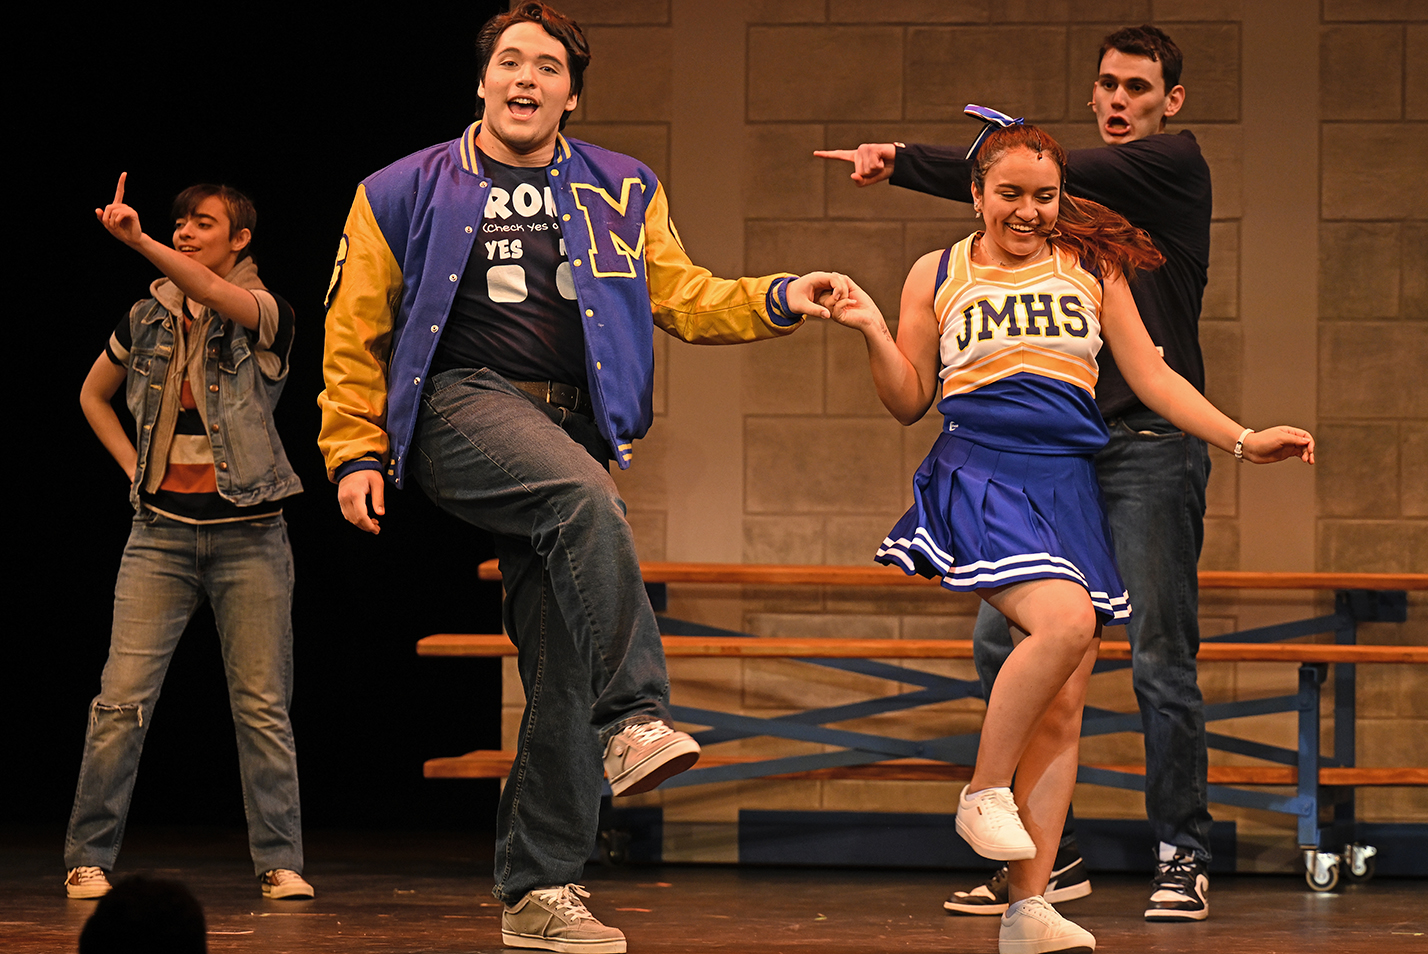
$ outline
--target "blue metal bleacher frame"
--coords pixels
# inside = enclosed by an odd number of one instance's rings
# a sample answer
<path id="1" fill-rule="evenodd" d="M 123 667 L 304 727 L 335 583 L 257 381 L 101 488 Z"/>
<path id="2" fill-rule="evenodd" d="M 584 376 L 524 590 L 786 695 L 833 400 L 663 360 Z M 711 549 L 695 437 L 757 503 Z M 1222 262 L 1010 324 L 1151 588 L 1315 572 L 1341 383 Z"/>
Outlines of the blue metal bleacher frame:
<path id="1" fill-rule="evenodd" d="M 710 727 L 693 735 L 703 746 L 761 735 L 837 747 L 834 751 L 696 768 L 665 782 L 665 789 L 915 758 L 968 766 L 974 762 L 980 735 L 971 733 L 912 740 L 833 728 L 831 724 L 959 699 L 983 697 L 980 683 L 871 659 L 799 658 L 794 661 L 917 686 L 913 691 L 767 718 L 679 705 L 670 708 L 678 721 Z M 1323 849 L 1326 838 L 1346 845 L 1356 831 L 1354 789 L 1320 785 L 1320 767 L 1351 767 L 1355 765 L 1356 665 L 1335 663 L 1333 712 L 1334 742 L 1332 755 L 1321 753 L 1322 688 L 1328 676 L 1328 663 L 1300 664 L 1297 693 L 1206 705 L 1205 722 L 1292 712 L 1298 713 L 1298 748 L 1270 745 L 1217 732 L 1207 732 L 1208 747 L 1298 769 L 1294 796 L 1217 784 L 1209 786 L 1209 801 L 1296 816 L 1299 846 L 1305 850 Z M 1355 645 L 1360 622 L 1404 622 L 1407 618 L 1407 591 L 1346 589 L 1336 592 L 1334 613 L 1216 636 L 1202 642 L 1269 643 L 1332 632 L 1336 644 Z M 1087 706 L 1083 722 L 1083 737 L 1142 730 L 1140 712 L 1123 713 Z M 1082 765 L 1077 782 L 1144 791 L 1145 775 Z M 758 637 L 660 615 L 663 635 L 707 637 Z M 1095 675 L 1128 668 L 1130 661 L 1102 660 L 1095 665 Z M 665 605 L 664 584 L 648 584 L 657 609 Z M 1321 816 L 1332 805 L 1332 820 Z"/>

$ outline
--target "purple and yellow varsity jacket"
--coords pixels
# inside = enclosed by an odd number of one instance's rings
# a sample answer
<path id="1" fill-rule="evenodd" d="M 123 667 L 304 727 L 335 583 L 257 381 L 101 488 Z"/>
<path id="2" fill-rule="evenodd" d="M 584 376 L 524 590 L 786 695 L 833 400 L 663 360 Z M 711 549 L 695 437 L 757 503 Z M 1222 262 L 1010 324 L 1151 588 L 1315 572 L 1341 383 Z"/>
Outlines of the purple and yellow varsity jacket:
<path id="1" fill-rule="evenodd" d="M 419 151 L 375 173 L 360 184 L 342 236 L 328 294 L 319 444 L 334 482 L 357 469 L 382 469 L 388 480 L 401 487 L 414 433 L 423 385 L 484 213 L 491 181 L 481 171 L 476 147 L 477 121 L 456 140 Z M 727 281 L 690 262 L 670 218 L 665 193 L 655 174 L 636 159 L 561 135 L 547 173 L 564 234 L 585 334 L 587 371 L 596 422 L 622 469 L 630 465 L 633 441 L 645 435 L 652 422 L 653 326 L 690 343 L 738 343 L 790 333 L 802 320 L 786 304 L 787 274 Z"/>

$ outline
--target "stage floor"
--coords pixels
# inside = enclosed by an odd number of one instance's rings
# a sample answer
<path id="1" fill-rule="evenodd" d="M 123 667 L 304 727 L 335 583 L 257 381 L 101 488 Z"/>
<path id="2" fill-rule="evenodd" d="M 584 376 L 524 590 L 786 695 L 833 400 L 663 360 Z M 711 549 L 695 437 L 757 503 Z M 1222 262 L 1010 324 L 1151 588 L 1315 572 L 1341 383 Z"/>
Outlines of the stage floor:
<path id="1" fill-rule="evenodd" d="M 265 902 L 250 871 L 243 832 L 130 831 L 117 875 L 140 873 L 184 881 L 206 907 L 211 952 L 500 952 L 499 907 L 490 896 L 490 843 L 468 833 L 308 833 L 306 874 L 318 892 L 314 901 Z M 952 886 L 969 886 L 968 874 L 833 869 L 636 866 L 614 869 L 591 865 L 585 875 L 593 913 L 626 932 L 632 954 L 726 951 L 750 954 L 809 951 L 826 954 L 908 951 L 980 954 L 996 951 L 997 919 L 946 915 L 940 906 Z M 1141 917 L 1148 886 L 1140 876 L 1099 875 L 1092 896 L 1063 905 L 1062 912 L 1095 933 L 1102 952 L 1280 952 L 1284 954 L 1428 952 L 1428 881 L 1383 878 L 1331 894 L 1311 894 L 1299 877 L 1217 876 L 1212 885 L 1212 918 L 1196 924 L 1147 924 Z M 0 948 L 11 954 L 71 952 L 94 903 L 65 899 L 60 858 L 62 832 L 0 829 Z"/>

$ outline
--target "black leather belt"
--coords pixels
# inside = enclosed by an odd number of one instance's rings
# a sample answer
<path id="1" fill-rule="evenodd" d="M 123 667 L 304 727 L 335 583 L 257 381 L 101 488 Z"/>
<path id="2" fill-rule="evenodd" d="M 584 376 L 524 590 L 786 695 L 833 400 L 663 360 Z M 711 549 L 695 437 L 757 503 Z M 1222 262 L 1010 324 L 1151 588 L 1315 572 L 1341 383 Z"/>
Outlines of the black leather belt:
<path id="1" fill-rule="evenodd" d="M 539 400 L 587 416 L 593 417 L 593 409 L 588 391 L 583 391 L 573 386 L 551 381 L 509 381 L 513 386 Z"/>

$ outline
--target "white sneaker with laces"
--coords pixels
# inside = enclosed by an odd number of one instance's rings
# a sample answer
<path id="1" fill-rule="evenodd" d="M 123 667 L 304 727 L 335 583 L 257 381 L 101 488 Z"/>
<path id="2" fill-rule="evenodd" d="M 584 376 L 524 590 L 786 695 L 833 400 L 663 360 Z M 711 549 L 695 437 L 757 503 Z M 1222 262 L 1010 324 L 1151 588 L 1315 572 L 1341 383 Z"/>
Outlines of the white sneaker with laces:
<path id="1" fill-rule="evenodd" d="M 668 778 L 691 767 L 699 759 L 700 747 L 688 734 L 673 729 L 661 721 L 655 720 L 626 726 L 609 739 L 604 754 L 604 766 L 613 795 L 633 795 L 652 790 Z"/>
<path id="2" fill-rule="evenodd" d="M 1042 954 L 1079 952 L 1078 954 L 1094 951 L 1097 942 L 1092 934 L 1061 916 L 1041 895 L 1011 904 L 1001 920 L 999 935 L 999 954 Z"/>
<path id="3" fill-rule="evenodd" d="M 618 929 L 604 925 L 591 914 L 580 899 L 591 897 L 582 885 L 568 884 L 531 890 L 515 904 L 504 908 L 501 921 L 503 943 L 509 947 L 554 951 L 563 954 L 625 954 L 626 938 Z"/>
<path id="4" fill-rule="evenodd" d="M 65 883 L 67 898 L 84 900 L 100 898 L 110 892 L 111 885 L 102 869 L 96 866 L 78 866 L 68 871 Z"/>
<path id="5" fill-rule="evenodd" d="M 1023 827 L 1011 789 L 1006 787 L 996 787 L 984 789 L 970 796 L 966 785 L 960 794 L 955 823 L 956 830 L 978 854 L 990 859 L 1006 861 L 1030 859 L 1036 857 L 1036 846 Z"/>

